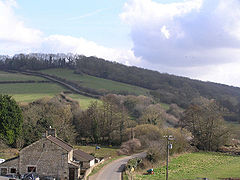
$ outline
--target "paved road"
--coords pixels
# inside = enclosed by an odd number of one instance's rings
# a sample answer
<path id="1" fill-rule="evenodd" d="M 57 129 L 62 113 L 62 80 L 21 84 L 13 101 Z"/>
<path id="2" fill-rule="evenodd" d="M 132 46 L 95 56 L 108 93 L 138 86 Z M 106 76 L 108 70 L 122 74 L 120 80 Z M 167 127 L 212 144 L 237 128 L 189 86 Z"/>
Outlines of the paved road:
<path id="1" fill-rule="evenodd" d="M 137 154 L 130 156 L 119 159 L 112 162 L 107 165 L 96 174 L 92 176 L 89 177 L 89 180 L 121 180 L 121 174 L 124 169 L 125 164 L 129 161 L 127 160 L 137 157 L 145 157 L 146 155 L 146 153 L 141 153 Z"/>

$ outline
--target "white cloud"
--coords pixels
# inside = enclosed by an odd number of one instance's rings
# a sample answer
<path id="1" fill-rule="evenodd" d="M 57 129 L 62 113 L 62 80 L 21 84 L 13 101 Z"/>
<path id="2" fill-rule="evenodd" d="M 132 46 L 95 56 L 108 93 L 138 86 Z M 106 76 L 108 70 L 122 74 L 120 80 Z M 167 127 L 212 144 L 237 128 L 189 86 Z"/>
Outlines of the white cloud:
<path id="1" fill-rule="evenodd" d="M 240 86 L 238 80 L 240 77 L 240 71 L 236 67 L 240 66 L 240 0 L 186 0 L 182 2 L 164 4 L 156 2 L 153 0 L 130 0 L 125 4 L 123 13 L 119 15 L 123 21 L 129 24 L 131 28 L 130 36 L 133 42 L 133 49 L 135 56 L 139 56 L 146 60 L 145 65 L 149 68 L 165 72 L 206 80 L 225 83 Z"/>
<path id="2" fill-rule="evenodd" d="M 134 47 L 133 49 L 136 56 L 141 56 L 145 59 L 152 62 L 172 66 L 195 66 L 224 63 L 237 60 L 232 57 L 235 52 L 239 51 L 240 45 L 240 1 L 236 0 L 190 0 L 178 3 L 164 4 L 158 3 L 151 0 L 131 0 L 125 4 L 125 11 L 119 16 L 131 26 L 131 37 L 133 41 Z M 240 54 L 234 57 L 240 60 Z"/>
<path id="3" fill-rule="evenodd" d="M 81 38 L 71 37 L 73 36 L 54 35 L 46 36 L 39 30 L 27 27 L 21 19 L 14 13 L 14 9 L 17 5 L 16 1 L 12 0 L 0 0 L 0 54 L 5 54 L 12 55 L 18 53 L 75 53 L 82 54 L 88 56 L 95 56 L 106 59 L 123 63 L 129 65 L 138 63 L 142 60 L 134 56 L 133 50 L 122 49 L 118 49 L 110 48 L 99 45 L 94 42 Z M 97 11 L 96 13 L 101 11 Z"/>
<path id="4" fill-rule="evenodd" d="M 170 36 L 170 34 L 165 25 L 161 28 L 162 35 L 163 34 L 168 40 Z"/>

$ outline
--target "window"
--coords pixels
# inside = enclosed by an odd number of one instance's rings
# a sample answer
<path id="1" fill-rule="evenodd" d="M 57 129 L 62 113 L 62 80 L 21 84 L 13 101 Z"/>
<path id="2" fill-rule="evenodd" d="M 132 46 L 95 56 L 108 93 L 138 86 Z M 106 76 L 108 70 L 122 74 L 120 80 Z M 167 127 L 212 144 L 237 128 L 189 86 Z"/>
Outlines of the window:
<path id="1" fill-rule="evenodd" d="M 10 171 L 10 173 L 16 173 L 16 168 L 11 168 Z"/>
<path id="2" fill-rule="evenodd" d="M 7 168 L 1 168 L 1 175 L 6 175 L 7 173 Z"/>
<path id="3" fill-rule="evenodd" d="M 28 168 L 28 172 L 36 172 L 36 167 L 32 166 L 29 166 Z"/>

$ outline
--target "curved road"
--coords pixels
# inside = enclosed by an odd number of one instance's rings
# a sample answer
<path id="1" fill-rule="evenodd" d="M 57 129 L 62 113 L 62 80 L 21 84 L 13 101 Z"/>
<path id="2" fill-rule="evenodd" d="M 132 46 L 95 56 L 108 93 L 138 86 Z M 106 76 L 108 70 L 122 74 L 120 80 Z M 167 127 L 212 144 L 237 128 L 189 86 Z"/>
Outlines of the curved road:
<path id="1" fill-rule="evenodd" d="M 146 156 L 146 153 L 144 152 L 142 153 L 141 153 L 126 157 L 116 160 L 110 163 L 101 169 L 98 173 L 94 175 L 89 177 L 89 180 L 121 180 L 121 174 L 124 169 L 125 164 L 129 161 L 127 160 L 137 157 L 141 158 Z"/>

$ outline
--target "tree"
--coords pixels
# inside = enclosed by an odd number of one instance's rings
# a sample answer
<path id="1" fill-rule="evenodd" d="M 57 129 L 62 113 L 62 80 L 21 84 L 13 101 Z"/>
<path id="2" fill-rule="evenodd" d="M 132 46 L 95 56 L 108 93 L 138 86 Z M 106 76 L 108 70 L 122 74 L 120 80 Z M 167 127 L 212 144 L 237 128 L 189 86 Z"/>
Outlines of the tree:
<path id="1" fill-rule="evenodd" d="M 24 125 L 23 135 L 24 134 L 25 145 L 28 145 L 36 141 L 42 137 L 42 133 L 46 132 L 49 128 L 51 126 L 57 130 L 57 135 L 66 142 L 75 143 L 75 136 L 76 138 L 75 128 L 73 125 L 73 108 L 75 107 L 75 103 L 60 94 L 52 98 L 43 98 L 35 101 L 22 108 L 23 109 Z"/>
<path id="2" fill-rule="evenodd" d="M 225 124 L 219 108 L 214 100 L 207 100 L 209 101 L 203 100 L 205 101 L 198 102 L 197 104 L 193 104 L 184 112 L 184 116 L 181 120 L 181 125 L 186 128 L 192 133 L 193 137 L 193 142 L 196 146 L 198 149 L 202 150 L 213 151 L 218 150 L 220 146 L 224 145 L 228 139 L 229 131 Z"/>
<path id="3" fill-rule="evenodd" d="M 20 108 L 14 99 L 11 98 L 13 97 L 6 95 L 0 95 L 0 136 L 6 143 L 7 144 L 13 147 L 16 147 L 17 139 L 20 138 L 20 137 L 22 130 L 23 119 L 21 110 Z"/>

